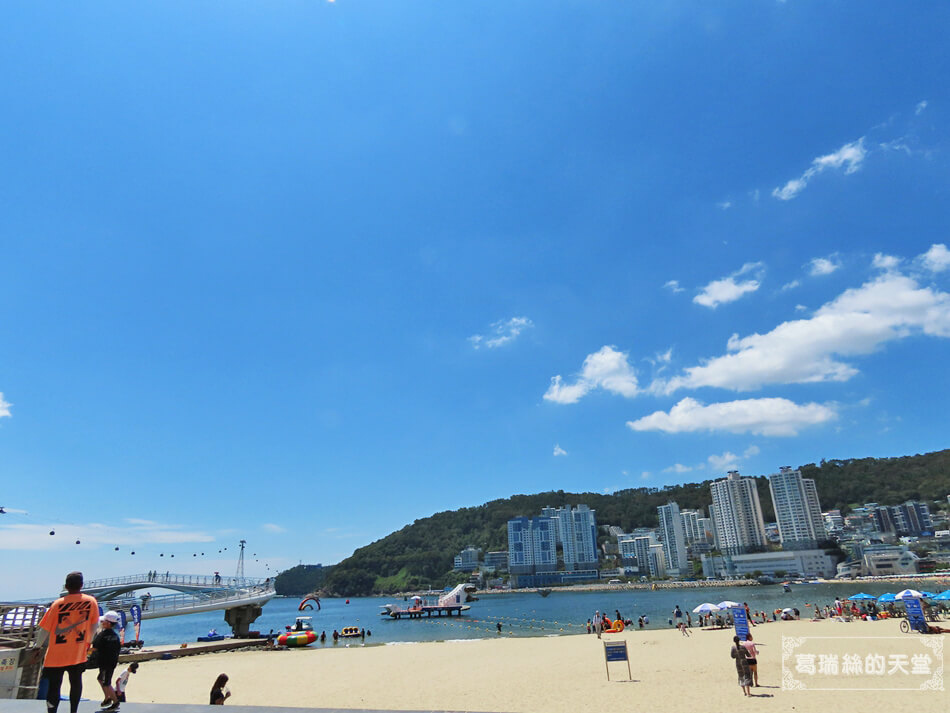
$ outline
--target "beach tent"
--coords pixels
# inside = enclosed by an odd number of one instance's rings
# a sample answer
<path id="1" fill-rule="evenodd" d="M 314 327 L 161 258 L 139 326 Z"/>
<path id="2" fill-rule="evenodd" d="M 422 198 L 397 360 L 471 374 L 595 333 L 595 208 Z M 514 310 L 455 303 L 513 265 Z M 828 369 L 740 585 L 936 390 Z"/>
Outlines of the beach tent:
<path id="1" fill-rule="evenodd" d="M 730 608 L 742 606 L 739 603 L 727 600 L 720 602 L 717 606 L 721 609 L 725 609 Z"/>
<path id="2" fill-rule="evenodd" d="M 892 593 L 886 593 L 877 598 L 877 603 L 888 603 L 895 602 L 897 597 Z"/>
<path id="3" fill-rule="evenodd" d="M 877 596 L 864 593 L 858 593 L 848 598 L 849 601 L 857 601 L 876 600 Z"/>
<path id="4" fill-rule="evenodd" d="M 704 603 L 691 610 L 695 613 L 709 613 L 718 611 L 722 608 L 712 603 Z"/>
<path id="5" fill-rule="evenodd" d="M 925 596 L 922 592 L 916 590 L 910 589 L 905 589 L 895 595 L 895 599 L 905 599 L 910 598 L 919 599 Z"/>

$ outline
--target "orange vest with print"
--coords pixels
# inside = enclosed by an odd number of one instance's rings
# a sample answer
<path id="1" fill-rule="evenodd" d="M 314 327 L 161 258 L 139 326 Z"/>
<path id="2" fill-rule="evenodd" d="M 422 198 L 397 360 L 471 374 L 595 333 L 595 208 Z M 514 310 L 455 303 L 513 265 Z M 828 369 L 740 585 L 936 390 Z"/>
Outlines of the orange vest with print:
<path id="1" fill-rule="evenodd" d="M 49 644 L 45 658 L 44 665 L 48 667 L 63 667 L 85 662 L 99 618 L 99 610 L 97 600 L 90 595 L 79 593 L 67 595 L 55 601 L 45 613 L 40 623 L 40 627 L 49 632 Z"/>

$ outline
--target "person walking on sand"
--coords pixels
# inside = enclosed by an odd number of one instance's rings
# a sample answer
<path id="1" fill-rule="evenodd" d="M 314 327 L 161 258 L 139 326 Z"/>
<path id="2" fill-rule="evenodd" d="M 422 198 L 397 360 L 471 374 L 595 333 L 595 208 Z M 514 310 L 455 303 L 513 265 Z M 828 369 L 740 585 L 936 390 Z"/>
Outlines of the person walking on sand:
<path id="1" fill-rule="evenodd" d="M 744 696 L 750 696 L 751 678 L 751 674 L 748 661 L 748 653 L 745 647 L 741 645 L 740 637 L 734 635 L 733 640 L 733 646 L 731 650 L 731 657 L 735 660 L 738 679 L 738 685 L 742 688 Z"/>
<path id="2" fill-rule="evenodd" d="M 747 653 L 747 661 L 752 678 L 753 684 L 755 687 L 759 687 L 757 672 L 757 661 L 758 651 L 753 639 L 752 633 L 748 633 L 745 641 L 741 642 Z"/>
<path id="3" fill-rule="evenodd" d="M 227 686 L 229 679 L 227 675 L 223 673 L 216 678 L 210 693 L 210 705 L 224 705 L 226 699 L 230 697 L 231 693 Z"/>
<path id="4" fill-rule="evenodd" d="M 39 625 L 44 632 L 37 642 L 37 652 L 47 643 L 40 638 L 49 637 L 44 659 L 43 677 L 48 680 L 47 713 L 56 713 L 60 701 L 63 676 L 68 675 L 70 686 L 70 713 L 77 713 L 82 692 L 82 674 L 99 618 L 98 602 L 94 597 L 81 593 L 83 577 L 81 572 L 76 571 L 68 574 L 65 580 L 66 595 L 56 600 L 45 613 Z"/>

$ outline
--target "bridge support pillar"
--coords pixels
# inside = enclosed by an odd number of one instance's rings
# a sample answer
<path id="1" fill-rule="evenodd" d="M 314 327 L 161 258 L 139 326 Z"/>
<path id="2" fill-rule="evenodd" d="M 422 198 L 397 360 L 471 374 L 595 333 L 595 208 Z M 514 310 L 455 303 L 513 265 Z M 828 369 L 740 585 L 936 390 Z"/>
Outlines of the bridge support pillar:
<path id="1" fill-rule="evenodd" d="M 225 611 L 225 621 L 231 626 L 233 636 L 238 637 L 246 637 L 250 630 L 250 626 L 262 613 L 262 606 L 254 604 L 230 608 Z"/>

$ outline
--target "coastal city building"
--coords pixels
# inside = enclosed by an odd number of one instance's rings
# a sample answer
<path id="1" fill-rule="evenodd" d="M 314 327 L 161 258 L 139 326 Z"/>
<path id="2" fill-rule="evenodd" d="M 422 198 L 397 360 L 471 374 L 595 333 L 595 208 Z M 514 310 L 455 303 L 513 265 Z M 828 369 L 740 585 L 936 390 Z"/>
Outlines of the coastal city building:
<path id="1" fill-rule="evenodd" d="M 880 506 L 874 503 L 864 506 L 870 511 L 876 530 L 880 532 L 890 532 L 900 536 L 919 536 L 925 533 L 933 534 L 934 529 L 929 507 L 925 502 L 908 501 L 902 504 L 890 506 Z"/>
<path id="2" fill-rule="evenodd" d="M 659 523 L 658 532 L 660 541 L 663 545 L 665 558 L 665 570 L 672 576 L 684 576 L 691 572 L 687 555 L 686 536 L 680 510 L 677 503 L 672 501 L 657 508 Z"/>
<path id="3" fill-rule="evenodd" d="M 479 565 L 479 557 L 481 550 L 469 545 L 459 553 L 454 559 L 454 569 L 458 571 L 469 572 L 477 570 Z"/>
<path id="4" fill-rule="evenodd" d="M 707 531 L 705 524 L 709 519 L 703 516 L 702 510 L 681 510 L 680 515 L 683 522 L 683 526 L 687 545 L 690 546 L 696 543 L 704 543 L 708 542 Z"/>
<path id="5" fill-rule="evenodd" d="M 509 570 L 512 576 L 555 572 L 557 568 L 556 541 L 556 520 L 548 517 L 519 517 L 508 521 L 508 548 Z"/>
<path id="6" fill-rule="evenodd" d="M 800 471 L 784 465 L 779 472 L 769 476 L 769 485 L 778 527 L 780 540 L 783 549 L 814 549 L 825 537 L 824 524 L 814 479 L 802 478 Z"/>
<path id="7" fill-rule="evenodd" d="M 485 553 L 484 560 L 484 566 L 488 569 L 495 571 L 508 571 L 508 553 L 504 551 L 491 551 Z"/>
<path id="8" fill-rule="evenodd" d="M 741 477 L 737 471 L 730 471 L 725 479 L 715 481 L 710 486 L 713 505 L 710 510 L 714 520 L 716 540 L 720 551 L 730 555 L 747 553 L 763 549 L 767 543 L 760 501 L 754 477 Z"/>
<path id="9" fill-rule="evenodd" d="M 837 572 L 835 559 L 820 549 L 752 553 L 729 556 L 702 556 L 703 574 L 707 577 L 726 578 L 747 577 L 759 574 L 775 577 L 794 576 L 833 578 Z"/>
<path id="10" fill-rule="evenodd" d="M 565 570 L 571 572 L 581 570 L 589 570 L 596 569 L 598 560 L 596 546 L 597 540 L 595 511 L 590 509 L 587 505 L 579 504 L 575 508 L 565 507 L 556 509 L 558 540 L 561 545 Z M 543 516 L 550 507 L 541 512 Z"/>

